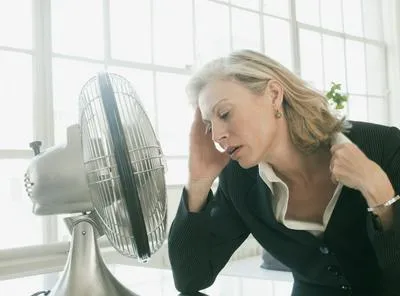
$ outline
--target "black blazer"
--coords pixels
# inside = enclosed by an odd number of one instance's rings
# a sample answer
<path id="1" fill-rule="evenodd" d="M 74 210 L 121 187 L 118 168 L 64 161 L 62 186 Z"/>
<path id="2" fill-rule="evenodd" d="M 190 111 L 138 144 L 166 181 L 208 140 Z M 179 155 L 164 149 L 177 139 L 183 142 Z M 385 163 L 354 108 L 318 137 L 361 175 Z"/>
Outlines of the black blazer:
<path id="1" fill-rule="evenodd" d="M 292 296 L 342 295 L 400 295 L 400 201 L 394 204 L 394 225 L 389 231 L 383 232 L 377 228 L 372 214 L 367 212 L 367 203 L 359 191 L 344 186 L 338 200 L 323 237 L 316 237 L 306 231 L 292 230 L 277 222 L 273 213 L 271 202 L 271 192 L 258 173 L 258 166 L 248 169 L 242 169 L 236 161 L 231 161 L 220 175 L 218 190 L 214 194 L 210 191 L 206 205 L 200 213 L 188 213 L 186 204 L 187 192 L 183 190 L 181 202 L 169 233 L 169 255 L 176 287 L 179 291 L 189 293 L 209 287 L 234 252 L 251 233 L 260 244 L 276 258 L 292 270 L 294 281 Z M 400 194 L 400 131 L 396 128 L 361 122 L 352 122 L 353 126 L 346 136 L 354 143 L 372 160 L 379 164 L 389 176 L 397 194 Z"/>

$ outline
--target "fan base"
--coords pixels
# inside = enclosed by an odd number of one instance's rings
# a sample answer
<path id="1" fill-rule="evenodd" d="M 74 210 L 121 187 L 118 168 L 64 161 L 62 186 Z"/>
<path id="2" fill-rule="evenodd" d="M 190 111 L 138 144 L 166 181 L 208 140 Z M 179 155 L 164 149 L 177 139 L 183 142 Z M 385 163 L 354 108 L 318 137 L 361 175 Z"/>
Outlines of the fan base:
<path id="1" fill-rule="evenodd" d="M 92 223 L 90 218 L 83 216 L 83 219 L 74 226 L 72 233 L 72 239 L 70 247 L 69 254 L 66 265 L 63 272 L 49 296 L 135 296 L 139 296 L 126 288 L 118 281 L 108 269 L 101 256 L 97 243 L 97 239 L 96 230 Z"/>

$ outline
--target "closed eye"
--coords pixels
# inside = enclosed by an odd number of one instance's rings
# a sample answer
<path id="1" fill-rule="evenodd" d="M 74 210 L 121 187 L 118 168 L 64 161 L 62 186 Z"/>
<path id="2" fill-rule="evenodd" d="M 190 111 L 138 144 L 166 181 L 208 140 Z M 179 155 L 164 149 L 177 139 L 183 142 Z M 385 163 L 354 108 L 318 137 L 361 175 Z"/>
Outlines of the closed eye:
<path id="1" fill-rule="evenodd" d="M 203 120 L 203 121 L 205 125 L 205 134 L 207 134 L 211 132 L 212 130 L 212 126 L 211 122 L 207 120 Z M 226 120 L 227 119 L 229 115 L 229 111 L 219 114 L 219 118 L 223 120 Z"/>
<path id="2" fill-rule="evenodd" d="M 221 113 L 219 116 L 221 119 L 227 119 L 229 114 L 229 110 L 228 112 Z"/>

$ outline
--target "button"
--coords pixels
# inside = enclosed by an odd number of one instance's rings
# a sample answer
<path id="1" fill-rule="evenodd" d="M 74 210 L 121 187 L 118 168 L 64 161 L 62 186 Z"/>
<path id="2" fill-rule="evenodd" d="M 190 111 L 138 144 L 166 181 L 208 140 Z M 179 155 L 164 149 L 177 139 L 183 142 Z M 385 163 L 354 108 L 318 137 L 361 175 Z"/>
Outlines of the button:
<path id="1" fill-rule="evenodd" d="M 328 271 L 330 272 L 334 272 L 336 270 L 335 266 L 333 266 L 329 265 L 327 268 Z"/>
<path id="2" fill-rule="evenodd" d="M 319 249 L 322 254 L 327 255 L 331 252 L 329 250 L 328 247 L 324 246 L 320 246 Z"/>
<path id="3" fill-rule="evenodd" d="M 331 266 L 331 265 L 327 267 L 327 270 L 332 273 L 332 274 L 336 276 L 340 276 L 342 275 L 337 266 Z"/>
<path id="4" fill-rule="evenodd" d="M 351 290 L 351 287 L 347 285 L 342 285 L 341 288 L 342 290 L 349 291 Z"/>

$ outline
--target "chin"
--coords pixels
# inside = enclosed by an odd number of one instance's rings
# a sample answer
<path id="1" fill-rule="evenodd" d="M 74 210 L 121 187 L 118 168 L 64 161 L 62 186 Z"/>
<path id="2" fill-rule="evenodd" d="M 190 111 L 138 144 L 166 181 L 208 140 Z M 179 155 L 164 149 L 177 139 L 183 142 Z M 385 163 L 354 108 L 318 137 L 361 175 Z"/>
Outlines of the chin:
<path id="1" fill-rule="evenodd" d="M 258 162 L 253 161 L 249 160 L 240 159 L 236 160 L 240 166 L 244 169 L 248 169 L 257 165 L 258 165 Z"/>

